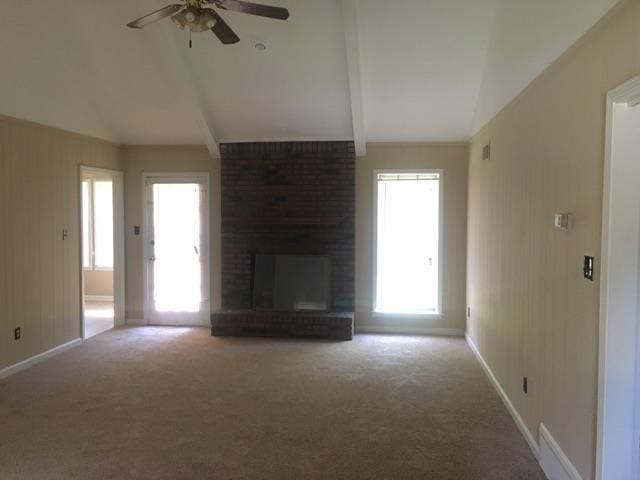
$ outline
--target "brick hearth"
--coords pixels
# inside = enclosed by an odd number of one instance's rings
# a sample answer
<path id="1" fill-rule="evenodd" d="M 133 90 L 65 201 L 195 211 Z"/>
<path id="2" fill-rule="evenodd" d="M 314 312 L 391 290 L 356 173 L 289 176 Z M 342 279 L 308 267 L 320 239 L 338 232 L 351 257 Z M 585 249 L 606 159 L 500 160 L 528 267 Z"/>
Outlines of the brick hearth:
<path id="1" fill-rule="evenodd" d="M 212 335 L 221 336 L 250 336 L 310 338 L 340 340 L 351 340 L 353 336 L 353 314 L 345 312 L 329 313 L 264 312 L 247 310 L 217 311 L 212 316 Z"/>

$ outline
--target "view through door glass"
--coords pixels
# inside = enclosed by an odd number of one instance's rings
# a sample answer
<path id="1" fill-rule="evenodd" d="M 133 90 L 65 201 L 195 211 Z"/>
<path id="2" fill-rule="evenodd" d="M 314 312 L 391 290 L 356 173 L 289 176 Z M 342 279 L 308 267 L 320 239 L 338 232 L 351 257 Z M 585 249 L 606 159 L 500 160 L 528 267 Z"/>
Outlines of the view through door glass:
<path id="1" fill-rule="evenodd" d="M 382 173 L 377 175 L 377 245 L 376 260 L 377 266 L 375 311 L 385 313 L 418 314 L 432 314 L 439 313 L 440 223 L 440 173 Z"/>
<path id="2" fill-rule="evenodd" d="M 177 183 L 161 184 L 153 184 L 152 273 L 152 292 L 153 310 L 157 313 L 195 313 L 201 310 L 203 295 L 202 289 L 201 236 L 201 188 L 199 184 L 191 183 Z"/>

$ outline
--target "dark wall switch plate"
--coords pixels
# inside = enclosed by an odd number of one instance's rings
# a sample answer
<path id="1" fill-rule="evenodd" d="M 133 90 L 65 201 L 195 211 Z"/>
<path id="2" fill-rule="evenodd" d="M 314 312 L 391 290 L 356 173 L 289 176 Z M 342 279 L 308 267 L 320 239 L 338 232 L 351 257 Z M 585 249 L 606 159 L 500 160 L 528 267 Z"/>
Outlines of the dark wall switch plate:
<path id="1" fill-rule="evenodd" d="M 583 265 L 584 278 L 591 281 L 594 281 L 594 264 L 595 262 L 594 257 L 589 256 L 585 256 L 584 259 L 584 267 Z"/>
<path id="2" fill-rule="evenodd" d="M 140 235 L 140 231 L 141 232 L 140 226 L 134 226 L 134 235 Z"/>
<path id="3" fill-rule="evenodd" d="M 16 327 L 14 330 L 14 340 L 19 340 L 21 337 L 21 329 L 20 327 Z"/>
<path id="4" fill-rule="evenodd" d="M 526 395 L 528 392 L 528 379 L 527 377 L 523 377 L 523 391 Z"/>

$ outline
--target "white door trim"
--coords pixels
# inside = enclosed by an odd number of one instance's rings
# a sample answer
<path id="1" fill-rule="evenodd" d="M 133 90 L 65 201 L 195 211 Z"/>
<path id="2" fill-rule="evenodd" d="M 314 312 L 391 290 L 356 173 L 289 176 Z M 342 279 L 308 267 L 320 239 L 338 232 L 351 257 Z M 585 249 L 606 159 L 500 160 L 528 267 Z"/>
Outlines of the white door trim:
<path id="1" fill-rule="evenodd" d="M 85 339 L 84 310 L 84 289 L 82 231 L 83 208 L 82 201 L 82 180 L 84 176 L 98 175 L 111 177 L 113 182 L 113 196 L 114 208 L 113 212 L 114 232 L 114 239 L 113 243 L 114 251 L 113 285 L 114 299 L 114 326 L 121 326 L 125 324 L 125 240 L 124 235 L 125 231 L 124 222 L 124 178 L 123 171 L 80 165 L 79 169 L 78 196 L 79 229 L 80 235 L 78 245 L 78 249 L 80 272 L 80 307 L 81 337 Z"/>
<path id="2" fill-rule="evenodd" d="M 204 185 L 205 194 L 202 231 L 203 235 L 203 264 L 205 269 L 204 276 L 203 294 L 206 296 L 209 307 L 209 314 L 211 309 L 211 271 L 210 240 L 210 172 L 142 172 L 142 188 L 143 224 L 142 239 L 143 243 L 142 252 L 143 286 L 144 306 L 143 310 L 144 318 L 140 323 L 148 326 L 151 312 L 149 293 L 148 267 L 147 260 L 150 255 L 149 244 L 149 209 L 147 185 L 154 180 L 160 180 L 164 183 L 199 183 Z M 194 324 L 194 326 L 210 325 L 210 319 L 208 314 L 206 322 Z"/>
<path id="3" fill-rule="evenodd" d="M 616 278 L 620 274 L 614 262 L 620 255 L 629 254 L 628 247 L 621 247 L 621 235 L 615 235 L 619 221 L 617 214 L 624 206 L 614 201 L 614 194 L 626 180 L 638 182 L 637 178 L 624 175 L 625 167 L 613 154 L 614 104 L 640 101 L 640 76 L 609 92 L 606 101 L 606 123 L 605 140 L 602 249 L 599 340 L 599 356 L 596 473 L 597 480 L 628 480 L 619 476 L 621 462 L 615 452 L 618 445 L 628 444 L 628 433 L 614 427 L 612 419 L 616 415 L 629 415 L 632 422 L 640 420 L 639 397 L 635 401 L 635 413 L 632 405 L 623 413 L 615 400 L 630 394 L 625 385 L 636 384 L 635 392 L 639 391 L 637 366 L 640 343 L 640 327 L 636 326 L 636 332 L 621 331 L 620 325 L 625 325 L 625 319 L 615 310 L 622 302 L 636 307 L 637 316 L 639 301 L 637 290 L 616 288 Z M 630 478 L 637 478 L 640 473 L 640 445 L 635 444 L 631 449 L 629 461 L 635 471 Z M 640 245 L 640 230 L 627 229 L 625 233 L 626 242 L 630 242 L 628 235 L 635 235 L 635 246 Z M 621 368 L 620 359 L 628 357 L 635 354 L 636 361 Z M 636 425 L 634 440 L 638 441 L 638 429 Z M 637 198 L 640 203 L 640 189 L 636 189 Z"/>

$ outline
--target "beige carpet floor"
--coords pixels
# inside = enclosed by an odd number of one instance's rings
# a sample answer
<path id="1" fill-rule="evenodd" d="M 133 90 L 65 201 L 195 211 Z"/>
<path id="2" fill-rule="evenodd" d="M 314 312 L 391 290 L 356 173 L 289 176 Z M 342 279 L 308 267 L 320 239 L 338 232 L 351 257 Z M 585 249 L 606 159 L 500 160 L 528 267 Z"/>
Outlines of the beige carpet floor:
<path id="1" fill-rule="evenodd" d="M 354 341 L 337 343 L 289 340 L 211 338 L 207 329 L 142 327 L 111 330 L 87 341 L 82 345 L 0 382 L 0 476 L 3 480 L 74 479 L 355 479 L 512 480 L 545 478 L 529 449 L 463 339 L 396 336 L 357 336 Z"/>

